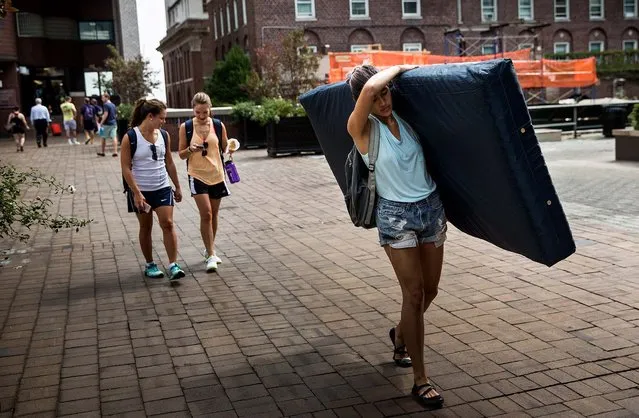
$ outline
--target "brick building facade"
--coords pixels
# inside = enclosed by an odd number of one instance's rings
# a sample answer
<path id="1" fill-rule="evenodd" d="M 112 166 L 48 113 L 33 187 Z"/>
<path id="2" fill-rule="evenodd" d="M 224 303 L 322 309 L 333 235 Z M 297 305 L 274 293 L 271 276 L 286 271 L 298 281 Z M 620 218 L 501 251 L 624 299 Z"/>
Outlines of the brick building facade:
<path id="1" fill-rule="evenodd" d="M 304 29 L 309 46 L 324 55 L 328 52 L 356 51 L 375 43 L 384 50 L 428 50 L 435 54 L 454 55 L 460 53 L 460 44 L 468 55 L 489 54 L 526 47 L 534 47 L 537 57 L 550 53 L 637 49 L 639 38 L 638 0 L 440 0 L 436 1 L 416 0 L 204 0 L 208 16 L 209 37 L 202 40 L 202 45 L 208 45 L 215 60 L 222 60 L 233 45 L 239 45 L 254 59 L 255 49 L 280 38 L 292 29 Z M 455 30 L 467 41 L 461 44 L 454 34 L 444 35 Z M 167 77 L 167 83 L 175 82 Z M 603 95 L 612 94 L 606 90 Z"/>
<path id="2" fill-rule="evenodd" d="M 639 12 L 636 0 L 521 0 L 515 1 L 493 0 L 482 1 L 462 1 L 461 20 L 456 26 L 466 29 L 474 28 L 480 30 L 487 26 L 495 25 L 522 20 L 523 22 L 503 28 L 504 35 L 509 36 L 539 34 L 539 44 L 545 53 L 554 53 L 611 50 L 636 49 L 639 38 Z M 549 26 L 535 29 L 534 27 L 545 24 Z"/>
<path id="3" fill-rule="evenodd" d="M 221 59 L 233 44 L 238 44 L 249 51 L 279 37 L 278 33 L 300 27 L 306 31 L 309 44 L 317 46 L 319 50 L 340 52 L 360 49 L 363 45 L 378 44 L 385 50 L 413 50 L 419 47 L 435 53 L 454 52 L 446 49 L 444 31 L 457 28 L 467 37 L 487 37 L 485 50 L 492 50 L 491 35 L 501 34 L 507 37 L 524 37 L 537 35 L 544 53 L 568 51 L 617 50 L 634 48 L 639 38 L 637 0 L 449 0 L 445 1 L 405 0 L 253 0 L 208 0 L 209 28 L 217 27 L 218 35 L 212 37 L 217 59 Z M 503 25 L 503 29 L 485 32 Z M 505 45 L 509 50 L 518 47 Z"/>
<path id="4" fill-rule="evenodd" d="M 158 49 L 163 56 L 167 103 L 169 107 L 180 108 L 188 108 L 194 93 L 203 90 L 205 79 L 211 74 L 215 60 L 213 50 L 213 40 L 209 23 L 209 17 L 205 10 L 205 0 L 165 0 L 167 20 L 167 34 L 161 41 Z"/>
<path id="5" fill-rule="evenodd" d="M 99 94 L 98 71 L 94 68 L 101 68 L 108 55 L 107 44 L 116 44 L 121 53 L 125 50 L 129 56 L 139 54 L 139 39 L 137 33 L 137 17 L 131 15 L 136 9 L 129 4 L 125 13 L 120 13 L 119 4 L 121 0 L 102 0 L 98 2 L 91 2 L 72 0 L 58 0 L 54 2 L 43 0 L 14 0 L 13 5 L 20 11 L 8 14 L 5 19 L 0 19 L 0 120 L 4 121 L 13 106 L 18 105 L 27 116 L 36 97 L 42 98 L 44 105 L 51 106 L 55 115 L 59 112 L 59 98 L 65 95 L 71 95 L 80 103 L 84 95 Z M 126 16 L 125 25 L 121 24 L 119 15 Z"/>

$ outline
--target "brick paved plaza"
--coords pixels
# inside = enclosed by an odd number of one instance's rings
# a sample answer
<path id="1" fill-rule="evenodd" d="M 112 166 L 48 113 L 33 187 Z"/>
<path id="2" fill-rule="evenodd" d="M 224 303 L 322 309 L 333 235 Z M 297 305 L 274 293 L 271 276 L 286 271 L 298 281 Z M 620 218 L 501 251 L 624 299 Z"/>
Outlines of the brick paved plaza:
<path id="1" fill-rule="evenodd" d="M 231 187 L 232 196 L 224 200 L 217 243 L 224 262 L 217 274 L 205 274 L 197 211 L 191 197 L 177 205 L 175 218 L 180 246 L 179 259 L 188 276 L 177 285 L 142 278 L 143 259 L 137 241 L 137 221 L 126 212 L 118 159 L 97 157 L 92 146 L 69 146 L 56 137 L 48 149 L 36 149 L 32 140 L 20 155 L 8 140 L 0 144 L 0 160 L 22 166 L 36 166 L 78 189 L 75 195 L 52 196 L 61 213 L 93 218 L 95 222 L 78 233 L 35 231 L 28 246 L 0 240 L 0 284 L 0 416 L 142 416 L 273 417 L 490 416 L 627 417 L 639 414 L 639 165 L 615 163 L 613 140 L 584 140 L 549 143 L 542 146 L 579 248 L 576 254 L 550 269 L 450 229 L 440 294 L 426 316 L 427 371 L 446 397 L 446 408 L 434 413 L 424 412 L 407 394 L 413 382 L 410 370 L 394 368 L 388 330 L 399 318 L 401 293 L 375 232 L 351 226 L 338 188 L 323 156 L 267 158 L 264 150 L 238 152 L 236 159 L 242 182 Z M 167 266 L 158 225 L 153 233 L 158 257 Z M 184 162 L 178 162 L 183 189 L 187 191 Z"/>

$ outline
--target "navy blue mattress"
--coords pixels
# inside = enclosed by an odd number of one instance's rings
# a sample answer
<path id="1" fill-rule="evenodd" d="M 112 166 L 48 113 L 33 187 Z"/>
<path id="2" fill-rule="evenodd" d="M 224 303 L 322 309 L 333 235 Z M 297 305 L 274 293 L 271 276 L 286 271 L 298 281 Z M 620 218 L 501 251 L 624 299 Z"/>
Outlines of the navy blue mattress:
<path id="1" fill-rule="evenodd" d="M 495 60 L 473 64 L 453 64 L 421 67 L 403 74 L 395 80 L 393 90 L 394 110 L 413 127 L 420 137 L 429 170 L 438 186 L 449 221 L 461 231 L 489 242 L 503 249 L 520 254 L 534 261 L 550 266 L 566 258 L 575 251 L 575 244 L 563 210 L 556 193 L 537 140 L 511 60 Z M 344 163 L 353 143 L 346 129 L 346 122 L 354 106 L 349 87 L 343 82 L 318 87 L 299 98 L 307 112 L 329 164 L 341 189 L 345 190 Z"/>

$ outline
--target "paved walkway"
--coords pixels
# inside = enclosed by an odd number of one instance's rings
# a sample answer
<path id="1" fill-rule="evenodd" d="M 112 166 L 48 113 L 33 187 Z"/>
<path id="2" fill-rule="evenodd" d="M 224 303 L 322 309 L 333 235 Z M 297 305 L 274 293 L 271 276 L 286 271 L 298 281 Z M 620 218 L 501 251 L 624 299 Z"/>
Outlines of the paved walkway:
<path id="1" fill-rule="evenodd" d="M 187 416 L 231 417 L 242 416 L 366 417 L 397 416 L 577 416 L 626 417 L 639 415 L 639 165 L 614 163 L 613 141 L 566 141 L 542 146 L 579 246 L 577 254 L 550 269 L 450 229 L 440 294 L 425 317 L 428 373 L 443 390 L 447 407 L 435 413 L 426 413 L 406 395 L 411 383 L 411 372 L 393 367 L 387 331 L 399 318 L 401 293 L 374 232 L 351 227 L 340 194 L 323 157 L 265 158 L 265 150 L 241 152 L 236 158 L 243 182 L 232 186 L 232 196 L 224 201 L 218 243 L 224 263 L 218 274 L 205 274 L 195 204 L 189 197 L 175 209 L 181 259 L 188 276 L 178 285 L 143 279 L 135 218 L 126 212 L 118 161 L 110 157 L 98 159 L 90 146 L 69 146 L 54 138 L 49 149 L 36 149 L 31 141 L 24 154 L 17 154 L 8 142 L 0 144 L 0 160 L 23 166 L 34 165 L 77 187 L 76 195 L 52 198 L 62 213 L 94 218 L 95 223 L 77 233 L 36 231 L 27 246 L 1 240 L 0 347 L 0 416 Z M 158 227 L 154 233 L 159 259 L 166 263 Z M 46 192 L 29 189 L 30 197 Z M 178 164 L 184 181 L 184 165 Z"/>

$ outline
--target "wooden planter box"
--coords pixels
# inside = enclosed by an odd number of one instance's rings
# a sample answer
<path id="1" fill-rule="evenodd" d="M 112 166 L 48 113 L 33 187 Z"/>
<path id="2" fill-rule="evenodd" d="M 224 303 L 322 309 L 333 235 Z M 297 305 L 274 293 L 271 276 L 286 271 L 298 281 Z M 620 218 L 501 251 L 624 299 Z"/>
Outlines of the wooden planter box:
<path id="1" fill-rule="evenodd" d="M 631 128 L 626 129 L 616 129 L 612 132 L 615 139 L 615 159 L 619 161 L 634 161 L 639 162 L 639 131 Z"/>
<path id="2" fill-rule="evenodd" d="M 243 148 L 249 149 L 252 148 L 263 148 L 267 146 L 267 138 L 266 127 L 262 126 L 258 123 L 247 119 L 243 119 L 239 122 L 239 126 L 242 133 L 239 139 Z"/>
<path id="3" fill-rule="evenodd" d="M 266 131 L 267 143 L 267 153 L 269 157 L 274 157 L 281 154 L 322 153 L 322 150 L 316 136 L 308 117 L 304 116 L 302 117 L 282 118 L 279 123 L 270 123 L 267 127 Z"/>
<path id="4" fill-rule="evenodd" d="M 125 119 L 117 119 L 117 135 L 119 143 L 121 143 L 123 136 L 127 133 L 128 129 L 128 125 L 129 121 Z"/>

